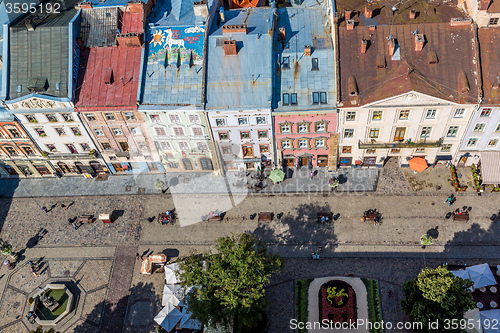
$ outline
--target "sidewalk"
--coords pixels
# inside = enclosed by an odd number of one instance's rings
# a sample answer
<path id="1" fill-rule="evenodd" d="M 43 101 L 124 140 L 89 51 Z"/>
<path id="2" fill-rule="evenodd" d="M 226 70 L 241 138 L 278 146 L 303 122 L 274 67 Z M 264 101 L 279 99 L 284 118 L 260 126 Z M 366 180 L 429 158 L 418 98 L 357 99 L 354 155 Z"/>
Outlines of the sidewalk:
<path id="1" fill-rule="evenodd" d="M 15 179 L 0 179 L 0 196 L 7 197 L 42 197 L 75 196 L 121 195 L 132 194 L 158 194 L 163 192 L 156 188 L 156 182 L 160 179 L 169 189 L 164 193 L 179 194 L 195 194 L 218 193 L 245 194 L 256 193 L 254 189 L 235 186 L 239 179 L 236 172 L 229 172 L 225 177 L 217 176 L 211 173 L 185 173 L 148 174 L 130 175 L 112 175 L 105 181 L 99 181 L 82 177 Z M 259 193 L 272 194 L 301 193 L 325 193 L 332 192 L 327 181 L 333 176 L 337 176 L 341 182 L 336 191 L 341 192 L 366 192 L 375 191 L 379 173 L 379 169 L 341 169 L 337 172 L 329 172 L 325 169 L 314 169 L 315 174 L 311 180 L 309 168 L 298 170 L 290 169 L 289 178 L 279 184 L 273 185 L 266 179 L 263 184 L 268 185 Z M 247 173 L 246 181 L 250 183 L 254 181 L 251 177 L 252 173 Z"/>

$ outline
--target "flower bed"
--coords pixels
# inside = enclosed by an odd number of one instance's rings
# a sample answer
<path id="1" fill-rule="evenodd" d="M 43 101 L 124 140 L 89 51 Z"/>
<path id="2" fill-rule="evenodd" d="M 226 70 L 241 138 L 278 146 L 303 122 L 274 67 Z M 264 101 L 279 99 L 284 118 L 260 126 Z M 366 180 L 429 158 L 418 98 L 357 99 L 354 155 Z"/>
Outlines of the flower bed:
<path id="1" fill-rule="evenodd" d="M 378 281 L 371 279 L 362 279 L 363 283 L 364 283 L 367 290 L 367 299 L 368 305 L 369 321 L 372 323 L 382 323 L 382 316 L 380 300 Z M 381 329 L 375 328 L 377 325 L 373 325 L 370 330 L 370 333 L 381 333 L 384 331 Z"/>
<path id="2" fill-rule="evenodd" d="M 332 280 L 322 285 L 319 291 L 319 321 L 326 319 L 329 321 L 343 323 L 357 322 L 357 310 L 356 295 L 352 287 L 348 283 L 337 280 Z"/>
<path id="3" fill-rule="evenodd" d="M 471 165 L 471 166 L 473 177 L 474 186 L 477 192 L 479 193 L 481 189 L 481 185 L 482 181 L 480 177 L 474 164 Z"/>
<path id="4" fill-rule="evenodd" d="M 313 279 L 304 279 L 302 280 L 297 280 L 295 283 L 295 302 L 296 300 L 295 309 L 297 322 L 301 322 L 305 323 L 308 319 L 308 292 L 309 286 Z M 297 328 L 296 331 L 298 333 L 307 333 L 307 329 L 301 329 Z"/>
<path id="5" fill-rule="evenodd" d="M 456 169 L 457 168 L 453 165 L 450 166 L 450 170 L 451 172 L 453 185 L 456 191 L 465 191 L 467 188 L 467 186 L 459 184 L 457 174 Z"/>

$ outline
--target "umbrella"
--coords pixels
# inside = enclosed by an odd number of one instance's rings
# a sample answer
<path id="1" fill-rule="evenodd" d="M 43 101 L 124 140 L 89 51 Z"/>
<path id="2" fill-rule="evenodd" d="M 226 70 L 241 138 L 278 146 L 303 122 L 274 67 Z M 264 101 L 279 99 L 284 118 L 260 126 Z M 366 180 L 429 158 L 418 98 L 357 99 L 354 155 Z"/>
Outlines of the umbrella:
<path id="1" fill-rule="evenodd" d="M 479 288 L 494 285 L 496 284 L 496 281 L 491 270 L 486 262 L 485 264 L 478 265 L 467 267 L 466 270 L 468 271 L 470 278 L 474 283 L 474 288 Z"/>
<path id="2" fill-rule="evenodd" d="M 427 162 L 426 162 L 425 158 L 419 157 L 414 157 L 408 161 L 411 170 L 413 170 L 419 172 L 421 172 L 428 168 Z"/>
<path id="3" fill-rule="evenodd" d="M 178 297 L 179 293 L 179 289 L 183 288 L 179 285 L 166 284 L 163 291 L 162 298 L 162 306 L 166 306 L 168 302 L 169 303 L 173 304 L 175 306 L 179 305 L 180 301 L 180 298 Z"/>
<path id="4" fill-rule="evenodd" d="M 285 173 L 281 170 L 277 169 L 273 170 L 272 170 L 269 175 L 269 179 L 270 179 L 274 182 L 279 182 L 283 181 L 285 177 Z"/>
<path id="5" fill-rule="evenodd" d="M 467 323 L 471 323 L 474 325 L 470 325 L 474 327 L 469 327 L 469 325 L 467 325 L 466 330 L 467 333 L 483 333 L 483 331 L 481 327 L 480 318 L 480 314 L 479 309 L 475 308 L 475 309 L 467 311 L 464 315 L 464 319 L 466 319 Z"/>
<path id="6" fill-rule="evenodd" d="M 175 284 L 180 283 L 180 281 L 177 275 L 179 267 L 178 269 L 178 263 L 175 263 L 171 264 L 164 266 L 166 282 L 168 284 Z"/>
<path id="7" fill-rule="evenodd" d="M 454 271 L 450 271 L 451 273 L 457 277 L 459 277 L 465 280 L 468 279 L 470 280 L 469 272 L 463 269 L 459 269 L 461 270 Z M 472 291 L 473 291 L 471 286 L 469 289 Z"/>
<path id="8" fill-rule="evenodd" d="M 480 314 L 483 331 L 485 333 L 497 333 L 498 331 L 498 326 L 500 322 L 500 309 L 492 309 L 494 310 L 479 311 Z"/>
<path id="9" fill-rule="evenodd" d="M 184 315 L 173 305 L 169 303 L 162 309 L 154 319 L 156 323 L 163 327 L 169 333 L 177 324 L 181 320 Z"/>

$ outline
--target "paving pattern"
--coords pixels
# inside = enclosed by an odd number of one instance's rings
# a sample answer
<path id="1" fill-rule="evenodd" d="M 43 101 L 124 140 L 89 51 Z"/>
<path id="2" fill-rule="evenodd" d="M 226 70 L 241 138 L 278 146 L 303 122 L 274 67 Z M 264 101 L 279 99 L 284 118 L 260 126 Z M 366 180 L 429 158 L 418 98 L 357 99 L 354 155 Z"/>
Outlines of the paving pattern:
<path id="1" fill-rule="evenodd" d="M 412 190 L 410 185 L 406 179 L 401 169 L 398 164 L 397 160 L 391 157 L 382 169 L 378 182 L 377 189 L 377 194 L 388 195 L 408 195 Z"/>

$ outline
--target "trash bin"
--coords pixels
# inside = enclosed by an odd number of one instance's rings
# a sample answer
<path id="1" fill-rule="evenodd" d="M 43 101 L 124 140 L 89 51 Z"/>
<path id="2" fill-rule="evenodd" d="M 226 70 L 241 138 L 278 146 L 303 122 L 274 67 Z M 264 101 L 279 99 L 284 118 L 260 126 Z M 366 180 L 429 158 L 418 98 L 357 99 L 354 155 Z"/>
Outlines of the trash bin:
<path id="1" fill-rule="evenodd" d="M 104 223 L 112 223 L 112 221 L 110 215 L 111 214 L 99 214 L 99 220 L 100 220 Z"/>

